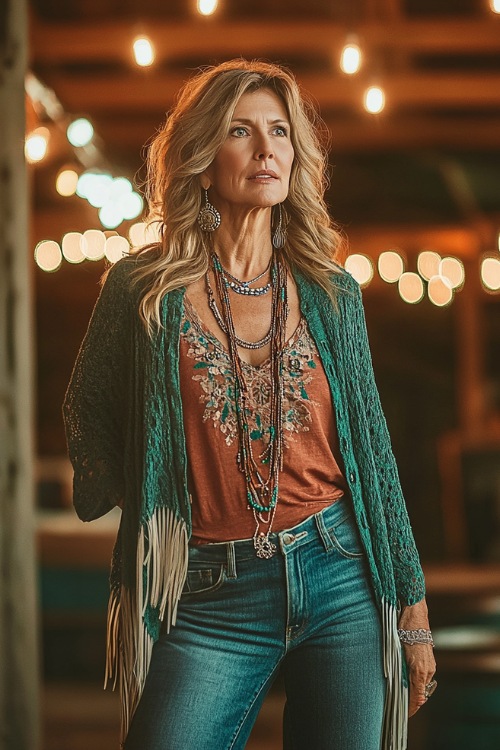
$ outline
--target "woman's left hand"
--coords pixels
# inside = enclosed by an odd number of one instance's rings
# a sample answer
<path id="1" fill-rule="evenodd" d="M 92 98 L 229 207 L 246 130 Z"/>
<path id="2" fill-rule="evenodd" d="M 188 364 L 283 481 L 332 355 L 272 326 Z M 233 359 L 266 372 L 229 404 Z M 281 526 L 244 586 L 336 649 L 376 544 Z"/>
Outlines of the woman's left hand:
<path id="1" fill-rule="evenodd" d="M 411 645 L 403 644 L 409 673 L 410 690 L 409 701 L 409 716 L 413 716 L 427 700 L 425 696 L 426 686 L 432 681 L 436 668 L 432 645 L 426 644 L 419 644 Z M 424 598 L 423 600 L 414 605 L 404 607 L 400 618 L 398 627 L 405 630 L 430 629 L 426 602 Z"/>

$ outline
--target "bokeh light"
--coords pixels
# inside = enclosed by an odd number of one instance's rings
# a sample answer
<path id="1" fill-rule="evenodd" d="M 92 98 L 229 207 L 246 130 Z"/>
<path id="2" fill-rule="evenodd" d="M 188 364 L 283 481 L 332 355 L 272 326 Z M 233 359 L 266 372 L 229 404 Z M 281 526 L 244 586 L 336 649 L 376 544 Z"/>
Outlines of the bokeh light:
<path id="1" fill-rule="evenodd" d="M 70 123 L 67 129 L 67 137 L 70 143 L 75 147 L 82 147 L 86 146 L 91 142 L 94 135 L 94 128 L 88 119 L 84 118 L 79 118 Z"/>
<path id="2" fill-rule="evenodd" d="M 85 258 L 85 257 L 82 251 L 82 234 L 78 232 L 68 232 L 63 236 L 61 246 L 62 244 L 62 253 L 65 259 L 69 262 L 75 264 L 82 262 Z"/>
<path id="3" fill-rule="evenodd" d="M 150 66 L 154 62 L 155 56 L 153 45 L 147 37 L 139 37 L 134 41 L 133 46 L 134 57 L 137 64 L 142 67 Z"/>
<path id="4" fill-rule="evenodd" d="M 366 111 L 372 114 L 378 114 L 385 108 L 385 94 L 382 88 L 378 86 L 371 86 L 365 91 L 364 98 L 364 106 Z"/>
<path id="5" fill-rule="evenodd" d="M 353 254 L 347 257 L 345 264 L 345 268 L 356 280 L 361 286 L 366 286 L 372 280 L 374 272 L 372 260 L 369 257 L 362 254 Z"/>
<path id="6" fill-rule="evenodd" d="M 106 257 L 110 262 L 114 263 L 129 253 L 130 247 L 128 240 L 124 237 L 117 235 L 106 238 L 104 251 Z"/>
<path id="7" fill-rule="evenodd" d="M 344 46 L 341 55 L 340 66 L 343 72 L 349 75 L 357 73 L 361 65 L 361 51 L 358 45 L 354 43 L 349 43 Z"/>
<path id="8" fill-rule="evenodd" d="M 35 163 L 43 160 L 48 152 L 49 133 L 48 129 L 44 127 L 40 127 L 35 130 L 26 137 L 25 144 L 25 155 L 28 162 Z"/>
<path id="9" fill-rule="evenodd" d="M 404 261 L 401 255 L 393 250 L 391 251 L 386 251 L 381 253 L 378 260 L 378 268 L 379 274 L 383 280 L 389 283 L 393 283 L 397 282 L 404 271 Z"/>
<path id="10" fill-rule="evenodd" d="M 427 290 L 430 301 L 435 305 L 441 307 L 450 304 L 453 298 L 453 290 L 450 281 L 446 278 L 439 275 L 435 275 L 429 280 Z"/>
<path id="11" fill-rule="evenodd" d="M 481 281 L 485 288 L 491 291 L 500 291 L 500 259 L 493 257 L 485 257 L 481 263 Z"/>
<path id="12" fill-rule="evenodd" d="M 46 240 L 39 242 L 35 249 L 35 261 L 41 270 L 48 272 L 54 272 L 60 267 L 62 260 L 62 254 L 61 249 L 58 243 L 52 240 Z"/>
<path id="13" fill-rule="evenodd" d="M 411 272 L 405 272 L 400 276 L 398 283 L 398 290 L 401 297 L 404 301 L 410 304 L 415 304 L 421 301 L 424 295 L 424 286 L 421 278 L 418 274 Z"/>
<path id="14" fill-rule="evenodd" d="M 73 169 L 62 169 L 59 173 L 56 179 L 56 190 L 61 196 L 68 197 L 75 194 L 79 178 L 77 172 Z"/>
<path id="15" fill-rule="evenodd" d="M 417 265 L 418 271 L 422 277 L 428 281 L 432 277 L 439 274 L 439 267 L 441 260 L 440 255 L 436 252 L 428 250 L 424 250 L 418 254 Z"/>
<path id="16" fill-rule="evenodd" d="M 446 278 L 450 283 L 452 289 L 458 289 L 463 285 L 465 278 L 465 272 L 463 263 L 458 259 L 454 257 L 445 257 L 440 262 L 438 268 L 438 274 L 441 276 Z"/>

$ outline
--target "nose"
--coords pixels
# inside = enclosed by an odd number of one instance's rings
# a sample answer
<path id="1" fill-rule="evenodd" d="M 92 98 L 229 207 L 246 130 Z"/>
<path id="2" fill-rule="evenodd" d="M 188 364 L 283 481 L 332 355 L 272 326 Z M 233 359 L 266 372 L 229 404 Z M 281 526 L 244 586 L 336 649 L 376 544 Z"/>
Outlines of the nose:
<path id="1" fill-rule="evenodd" d="M 263 134 L 259 139 L 255 149 L 254 158 L 260 161 L 266 160 L 274 157 L 274 155 L 269 136 Z"/>

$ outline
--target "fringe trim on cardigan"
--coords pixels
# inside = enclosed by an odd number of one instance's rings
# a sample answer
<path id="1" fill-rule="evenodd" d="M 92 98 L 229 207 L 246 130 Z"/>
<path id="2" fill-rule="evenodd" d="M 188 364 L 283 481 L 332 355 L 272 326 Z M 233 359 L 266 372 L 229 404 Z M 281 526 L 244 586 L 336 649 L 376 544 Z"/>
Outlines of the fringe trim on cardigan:
<path id="1" fill-rule="evenodd" d="M 408 698 L 408 689 L 404 682 L 401 644 L 397 632 L 398 612 L 396 607 L 383 598 L 382 603 L 382 622 L 384 669 L 386 680 L 386 691 L 383 724 L 381 750 L 405 750 L 407 746 Z"/>
<path id="2" fill-rule="evenodd" d="M 119 683 L 121 698 L 121 742 L 123 746 L 134 713 L 140 700 L 149 667 L 153 645 L 155 640 L 146 627 L 144 616 L 148 606 L 158 608 L 159 620 L 164 621 L 167 632 L 175 625 L 178 603 L 186 577 L 188 561 L 188 540 L 185 522 L 167 508 L 158 506 L 149 520 L 141 526 L 137 547 L 136 588 L 134 593 L 122 586 L 120 590 L 111 592 L 108 609 L 105 687 L 112 681 L 114 690 Z"/>

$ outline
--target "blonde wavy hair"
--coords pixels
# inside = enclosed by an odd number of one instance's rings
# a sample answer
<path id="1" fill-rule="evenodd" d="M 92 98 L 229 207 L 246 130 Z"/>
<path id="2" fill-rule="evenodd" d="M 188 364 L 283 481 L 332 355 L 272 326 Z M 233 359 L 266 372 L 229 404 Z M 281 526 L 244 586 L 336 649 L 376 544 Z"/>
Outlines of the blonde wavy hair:
<path id="1" fill-rule="evenodd" d="M 343 243 L 342 235 L 334 226 L 324 201 L 324 194 L 327 184 L 327 154 L 319 136 L 327 131 L 313 108 L 303 97 L 292 74 L 282 67 L 264 62 L 235 59 L 203 70 L 185 84 L 164 125 L 151 142 L 148 153 L 146 190 L 149 207 L 149 223 L 158 222 L 160 242 L 147 245 L 137 252 L 139 262 L 133 274 L 134 281 L 142 283 L 140 314 L 150 335 L 161 322 L 161 300 L 166 293 L 199 280 L 208 270 L 210 242 L 200 228 L 197 219 L 202 202 L 202 191 L 199 177 L 209 166 L 227 137 L 236 105 L 243 94 L 266 88 L 275 93 L 282 101 L 287 111 L 291 128 L 290 136 L 295 154 L 291 172 L 288 196 L 282 205 L 287 233 L 287 239 L 282 254 L 289 268 L 295 268 L 325 289 L 335 304 L 335 287 L 331 280 L 332 275 L 340 272 L 335 262 Z"/>

